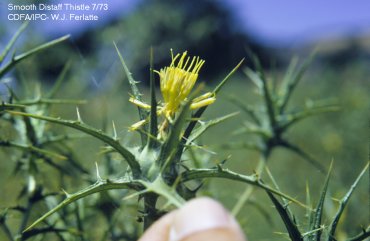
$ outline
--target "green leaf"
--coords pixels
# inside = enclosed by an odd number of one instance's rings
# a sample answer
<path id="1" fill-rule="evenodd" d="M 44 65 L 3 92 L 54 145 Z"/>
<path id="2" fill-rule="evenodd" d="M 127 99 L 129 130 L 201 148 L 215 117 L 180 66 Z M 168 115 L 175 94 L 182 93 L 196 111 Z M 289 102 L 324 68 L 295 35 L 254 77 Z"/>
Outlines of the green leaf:
<path id="1" fill-rule="evenodd" d="M 154 148 L 157 146 L 158 142 L 156 138 L 158 134 L 158 130 L 157 109 L 157 105 L 155 89 L 154 69 L 153 62 L 153 50 L 151 47 L 150 56 L 150 87 L 151 99 L 150 120 L 150 135 L 148 135 L 148 144 L 149 148 Z"/>
<path id="2" fill-rule="evenodd" d="M 251 69 L 250 68 L 246 68 L 244 72 L 251 80 L 257 84 L 262 93 L 267 111 L 271 127 L 274 128 L 276 125 L 275 108 L 275 104 L 272 99 L 272 97 L 265 78 L 263 78 L 257 73 Z"/>
<path id="3" fill-rule="evenodd" d="M 309 235 L 309 240 L 316 241 L 320 241 L 322 232 L 322 230 L 320 229 L 323 211 L 325 199 L 331 174 L 333 164 L 331 163 L 327 176 L 325 180 L 324 185 L 321 192 L 320 199 L 314 211 L 314 214 L 312 220 L 310 224 L 309 231 L 316 230 L 318 230 L 317 231 Z"/>
<path id="4" fill-rule="evenodd" d="M 291 60 L 283 78 L 282 83 L 280 87 L 280 95 L 284 97 L 286 95 L 287 89 L 288 86 L 293 77 L 294 74 L 297 67 L 299 58 L 296 56 L 294 56 Z"/>
<path id="5" fill-rule="evenodd" d="M 306 180 L 306 204 L 311 207 L 313 206 L 312 204 L 310 190 L 308 182 Z M 307 209 L 306 212 L 306 216 L 308 219 L 308 227 L 312 226 L 314 213 L 313 210 L 309 209 Z"/>
<path id="6" fill-rule="evenodd" d="M 297 71 L 295 75 L 291 74 L 292 78 L 289 75 L 285 77 L 290 77 L 288 80 L 287 78 L 285 84 L 286 83 L 283 87 L 281 102 L 279 102 L 279 113 L 283 113 L 290 98 L 293 92 L 296 87 L 311 63 L 315 56 L 316 52 L 312 52 L 310 56 L 307 58 L 305 60 L 301 66 Z M 297 61 L 295 60 L 292 61 L 293 65 L 297 65 L 293 61 Z M 287 69 L 291 72 L 292 70 Z M 292 67 L 290 68 L 294 67 L 296 66 L 290 66 Z"/>
<path id="7" fill-rule="evenodd" d="M 328 241 L 334 241 L 335 239 L 334 237 L 337 226 L 343 212 L 353 192 L 357 186 L 359 182 L 365 173 L 369 166 L 369 161 L 367 164 L 358 176 L 355 181 L 350 188 L 346 194 L 342 199 L 340 202 L 340 204 L 336 214 L 335 214 L 334 218 L 331 223 L 329 227 L 329 234 Z"/>
<path id="8" fill-rule="evenodd" d="M 250 68 L 246 68 L 242 70 L 248 78 L 254 83 L 257 88 L 259 92 L 259 93 L 263 93 L 263 84 L 262 79 L 261 79 L 259 74 L 251 69 Z"/>
<path id="9" fill-rule="evenodd" d="M 119 143 L 119 141 L 101 132 L 101 131 L 87 125 L 79 121 L 67 120 L 62 120 L 64 119 L 50 117 L 31 114 L 21 112 L 11 111 L 6 111 L 9 113 L 14 115 L 18 115 L 26 117 L 33 118 L 46 121 L 53 123 L 59 124 L 73 128 L 92 136 L 102 141 L 113 148 L 124 157 L 131 169 L 133 173 L 134 179 L 140 176 L 141 172 L 139 163 L 135 160 L 135 156 L 128 150 Z"/>
<path id="10" fill-rule="evenodd" d="M 78 232 L 72 229 L 54 228 L 50 226 L 43 228 L 35 229 L 22 233 L 21 236 L 17 236 L 17 240 L 27 240 L 33 237 L 38 235 L 42 236 L 43 235 L 47 235 L 47 233 L 58 234 L 56 235 L 61 236 L 62 233 L 68 233 L 74 235 L 80 234 Z M 65 241 L 64 239 L 60 239 L 61 241 Z"/>
<path id="11" fill-rule="evenodd" d="M 252 61 L 253 64 L 256 70 L 256 71 L 261 79 L 265 79 L 264 70 L 260 61 L 257 55 L 253 53 L 253 52 L 250 48 L 246 48 L 246 51 L 248 55 Z"/>
<path id="12" fill-rule="evenodd" d="M 126 75 L 128 79 L 134 98 L 140 101 L 142 101 L 141 94 L 137 86 L 137 84 L 140 82 L 135 81 L 124 60 L 115 42 L 114 41 L 114 45 L 118 55 L 123 68 Z M 139 116 L 140 120 L 146 120 L 148 115 L 148 113 L 144 110 L 139 107 L 138 108 Z M 143 125 L 144 131 L 142 132 L 140 132 L 142 144 L 143 148 L 145 145 L 147 140 L 146 137 L 145 133 L 147 132 L 146 128 L 147 128 L 145 124 L 144 127 Z"/>
<path id="13" fill-rule="evenodd" d="M 52 88 L 49 92 L 45 97 L 47 99 L 49 99 L 53 98 L 58 91 L 60 89 L 61 85 L 65 79 L 66 75 L 68 72 L 71 66 L 71 61 L 68 61 L 65 65 L 58 77 Z"/>
<path id="14" fill-rule="evenodd" d="M 238 69 L 244 61 L 244 57 L 229 73 L 216 87 L 213 91 L 214 94 L 217 94 L 230 78 Z"/>
<path id="15" fill-rule="evenodd" d="M 0 112 L 7 110 L 19 109 L 23 110 L 27 107 L 24 105 L 16 104 L 12 104 L 6 103 L 2 102 L 4 103 L 1 103 L 0 108 Z"/>
<path id="16" fill-rule="evenodd" d="M 181 145 L 181 139 L 183 131 L 183 127 L 189 115 L 191 102 L 194 97 L 190 98 L 189 99 L 189 100 L 184 103 L 181 109 L 172 126 L 170 126 L 170 130 L 168 135 L 161 149 L 161 151 L 158 160 L 160 168 L 161 167 L 162 167 L 174 151 L 175 150 L 179 150 L 179 149 Z M 182 152 L 179 151 L 175 157 L 176 158 L 180 158 Z M 167 163 L 170 165 L 173 163 Z"/>
<path id="17" fill-rule="evenodd" d="M 200 122 L 200 126 L 195 129 L 194 130 L 188 139 L 186 145 L 190 145 L 199 137 L 206 131 L 211 127 L 220 123 L 240 113 L 236 112 L 225 116 L 208 121 L 204 122 L 198 121 L 199 124 Z"/>
<path id="18" fill-rule="evenodd" d="M 23 60 L 39 52 L 54 46 L 66 40 L 71 36 L 69 35 L 65 35 L 67 36 L 64 36 L 54 40 L 41 45 L 24 53 L 13 57 L 9 63 L 8 63 L 0 69 L 0 79 L 8 72 L 17 64 Z"/>
<path id="19" fill-rule="evenodd" d="M 296 112 L 291 114 L 285 114 L 284 116 L 285 120 L 286 118 L 285 123 L 282 123 L 280 129 L 281 131 L 285 131 L 294 124 L 299 121 L 311 116 L 317 115 L 323 113 L 334 112 L 339 110 L 341 109 L 337 106 L 330 105 L 326 106 L 321 106 L 309 108 L 305 110 Z"/>
<path id="20" fill-rule="evenodd" d="M 283 221 L 291 239 L 291 240 L 298 241 L 303 241 L 303 238 L 298 228 L 294 222 L 289 215 L 287 211 L 273 195 L 271 192 L 267 192 L 268 195 L 274 204 Z"/>
<path id="21" fill-rule="evenodd" d="M 28 139 L 33 145 L 37 145 L 39 144 L 38 142 L 37 129 L 34 128 L 38 126 L 36 124 L 34 127 L 34 124 L 29 117 L 25 116 L 23 116 L 23 120 L 25 127 L 26 131 L 26 135 Z"/>
<path id="22" fill-rule="evenodd" d="M 3 61 L 9 52 L 12 47 L 13 47 L 16 41 L 23 31 L 25 30 L 29 23 L 27 20 L 26 22 L 24 22 L 14 35 L 10 41 L 8 43 L 3 51 L 0 56 L 0 65 L 1 65 Z"/>
<path id="23" fill-rule="evenodd" d="M 266 160 L 262 160 L 264 161 L 261 164 L 262 168 L 259 168 L 260 172 L 259 170 L 258 173 L 262 173 L 263 167 L 264 165 L 267 174 L 273 184 L 276 189 L 276 190 L 281 191 L 281 190 L 276 180 L 272 174 L 270 170 L 266 164 Z M 294 221 L 294 216 L 292 212 L 289 207 L 289 203 L 286 199 L 282 198 L 283 204 L 285 208 L 285 209 L 289 216 L 293 217 L 293 221 L 296 225 L 295 219 Z"/>

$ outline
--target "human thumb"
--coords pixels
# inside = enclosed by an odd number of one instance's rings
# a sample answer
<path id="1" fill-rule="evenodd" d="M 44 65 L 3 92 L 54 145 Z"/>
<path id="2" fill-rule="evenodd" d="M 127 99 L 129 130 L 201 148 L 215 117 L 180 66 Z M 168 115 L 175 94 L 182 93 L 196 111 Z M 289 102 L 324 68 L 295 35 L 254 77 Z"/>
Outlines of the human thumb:
<path id="1" fill-rule="evenodd" d="M 210 198 L 199 198 L 190 201 L 183 206 L 183 207 L 176 211 L 170 228 L 169 241 L 202 241 L 206 240 L 219 241 L 244 241 L 246 240 L 241 229 L 236 221 L 221 204 Z"/>

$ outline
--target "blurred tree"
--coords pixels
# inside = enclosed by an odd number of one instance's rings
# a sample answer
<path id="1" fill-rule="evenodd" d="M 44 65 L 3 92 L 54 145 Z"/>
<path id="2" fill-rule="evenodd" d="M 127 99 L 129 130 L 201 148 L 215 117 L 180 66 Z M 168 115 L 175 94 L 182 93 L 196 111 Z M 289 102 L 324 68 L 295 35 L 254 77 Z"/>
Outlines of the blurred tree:
<path id="1" fill-rule="evenodd" d="M 207 0 L 203 1 L 191 0 L 185 1 L 163 0 L 142 1 L 133 13 L 105 30 L 104 36 L 116 40 L 119 46 L 123 51 L 133 62 L 136 72 L 147 73 L 148 65 L 148 48 L 153 45 L 155 52 L 155 62 L 156 66 L 164 66 L 170 62 L 169 49 L 173 48 L 175 52 L 181 52 L 187 50 L 192 54 L 202 56 L 206 61 L 206 67 L 202 71 L 202 76 L 210 80 L 216 77 L 216 71 L 219 75 L 221 69 L 226 68 L 239 60 L 245 56 L 245 47 L 247 46 L 254 51 L 259 53 L 263 52 L 262 48 L 256 44 L 252 44 L 249 40 L 248 36 L 239 32 L 233 27 L 234 23 L 232 17 L 232 13 L 221 4 L 216 1 Z"/>
<path id="2" fill-rule="evenodd" d="M 40 75 L 44 74 L 47 79 L 52 79 L 53 75 L 59 72 L 67 58 L 75 59 L 75 63 L 82 63 L 83 66 L 75 67 L 75 70 L 81 69 L 78 79 L 90 81 L 93 75 L 94 82 L 99 83 L 105 79 L 107 74 L 113 65 L 118 60 L 117 54 L 112 44 L 114 40 L 122 52 L 130 69 L 134 74 L 136 79 L 145 82 L 149 79 L 148 63 L 149 49 L 152 45 L 155 52 L 155 68 L 159 68 L 170 63 L 170 51 L 171 47 L 175 52 L 181 52 L 187 50 L 193 55 L 199 55 L 206 60 L 206 67 L 202 71 L 201 77 L 208 80 L 216 79 L 216 73 L 221 75 L 225 67 L 225 72 L 232 66 L 245 56 L 245 47 L 258 54 L 264 63 L 270 61 L 272 52 L 268 51 L 257 44 L 252 42 L 248 36 L 240 32 L 234 27 L 235 23 L 232 16 L 232 12 L 219 2 L 210 0 L 199 1 L 195 0 L 182 1 L 166 0 L 142 0 L 132 12 L 123 16 L 116 16 L 104 25 L 99 25 L 95 28 L 84 28 L 80 34 L 72 36 L 69 49 L 64 46 L 62 50 L 52 50 L 58 52 L 51 55 L 63 55 L 50 61 L 49 55 L 42 55 L 37 63 L 32 63 L 34 68 L 40 68 Z M 112 74 L 108 79 L 122 78 L 122 73 L 118 71 L 111 71 L 119 73 Z"/>
<path id="3" fill-rule="evenodd" d="M 241 32 L 235 27 L 236 23 L 231 11 L 226 5 L 219 1 L 206 0 L 202 1 L 192 0 L 183 1 L 167 0 L 142 0 L 137 2 L 137 6 L 129 13 L 115 16 L 109 16 L 110 21 L 97 23 L 94 29 L 90 26 L 82 27 L 79 33 L 74 33 L 71 38 L 69 46 L 65 45 L 55 48 L 44 54 L 39 55 L 37 61 L 31 61 L 26 69 L 33 69 L 32 74 L 33 78 L 45 81 L 54 81 L 56 76 L 61 70 L 67 60 L 73 60 L 74 72 L 74 78 L 96 85 L 101 86 L 105 79 L 122 79 L 122 73 L 119 66 L 114 64 L 118 60 L 116 51 L 113 46 L 113 40 L 117 43 L 136 79 L 145 82 L 149 79 L 149 48 L 154 47 L 155 66 L 156 70 L 171 62 L 170 51 L 171 47 L 175 53 L 187 50 L 193 55 L 199 55 L 206 60 L 206 68 L 202 69 L 201 78 L 211 81 L 215 79 L 217 74 L 224 74 L 223 69 L 227 70 L 246 55 L 245 48 L 249 49 L 259 56 L 264 67 L 270 63 L 271 59 L 276 59 L 276 50 L 267 49 L 252 40 L 245 32 Z M 37 24 L 31 24 L 29 32 L 33 32 L 27 38 L 27 44 L 31 45 L 35 42 L 43 41 L 42 31 Z"/>

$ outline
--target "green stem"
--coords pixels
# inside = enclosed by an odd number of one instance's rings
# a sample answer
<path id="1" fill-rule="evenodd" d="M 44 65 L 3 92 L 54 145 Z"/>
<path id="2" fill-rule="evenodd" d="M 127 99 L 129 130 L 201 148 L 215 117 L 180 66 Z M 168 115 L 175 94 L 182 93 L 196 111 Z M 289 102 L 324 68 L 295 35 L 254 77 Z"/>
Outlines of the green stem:
<path id="1" fill-rule="evenodd" d="M 62 42 L 66 40 L 71 36 L 69 35 L 67 35 L 62 37 L 46 43 L 41 45 L 22 54 L 16 56 L 11 59 L 12 60 L 0 69 L 0 79 L 18 63 L 23 60 L 31 56 L 36 53 L 51 47 Z"/>
<path id="2" fill-rule="evenodd" d="M 370 162 L 368 162 L 364 169 L 361 172 L 356 179 L 354 183 L 353 183 L 348 191 L 342 199 L 341 201 L 340 199 L 339 207 L 329 227 L 329 237 L 328 241 L 332 241 L 336 239 L 334 237 L 336 229 L 342 214 L 343 214 L 344 209 L 346 206 L 353 192 L 357 186 L 369 166 Z"/>
<path id="3" fill-rule="evenodd" d="M 250 184 L 277 195 L 282 197 L 305 208 L 309 208 L 308 206 L 291 197 L 290 196 L 270 187 L 262 182 L 256 175 L 248 176 L 236 173 L 226 169 L 216 168 L 218 169 L 200 169 L 187 171 L 183 173 L 183 177 L 182 181 L 184 182 L 196 179 L 209 178 L 224 178 L 228 179 L 242 182 Z"/>
<path id="4" fill-rule="evenodd" d="M 0 106 L 0 111 L 10 109 L 22 109 L 22 110 L 26 108 L 26 106 L 25 105 L 17 104 L 2 103 Z"/>
<path id="5" fill-rule="evenodd" d="M 67 194 L 67 198 L 62 201 L 62 202 L 38 219 L 27 228 L 23 232 L 29 231 L 37 225 L 42 222 L 51 215 L 66 206 L 80 199 L 90 195 L 96 193 L 107 190 L 118 189 L 131 189 L 138 190 L 142 189 L 142 185 L 136 181 L 130 180 L 124 180 L 118 179 L 120 180 L 99 180 L 94 184 L 76 193 L 72 194 Z"/>
<path id="6" fill-rule="evenodd" d="M 263 94 L 265 102 L 266 108 L 267 106 L 267 111 L 269 118 L 271 127 L 274 129 L 276 128 L 277 124 L 275 113 L 274 103 L 272 99 L 270 91 L 268 87 L 267 82 L 264 78 L 262 78 L 263 88 Z"/>
<path id="7" fill-rule="evenodd" d="M 26 28 L 28 26 L 29 22 L 27 21 L 28 22 L 24 22 L 6 46 L 1 55 L 0 56 L 0 64 L 1 64 L 13 46 L 18 38 L 21 34 Z"/>
<path id="8" fill-rule="evenodd" d="M 18 233 L 23 233 L 21 232 L 25 229 L 30 216 L 31 208 L 32 210 L 33 203 L 31 199 L 31 197 L 29 197 L 28 201 L 27 206 L 24 213 L 23 214 L 23 215 L 20 227 L 19 228 Z"/>
<path id="9" fill-rule="evenodd" d="M 38 119 L 66 126 L 73 128 L 92 136 L 102 141 L 114 149 L 124 157 L 131 169 L 133 174 L 133 178 L 139 178 L 141 174 L 141 168 L 139 164 L 136 160 L 134 155 L 130 151 L 120 144 L 120 141 L 105 134 L 100 130 L 94 128 L 81 122 L 81 120 L 74 121 L 72 120 L 64 120 L 59 118 L 55 118 L 51 117 L 32 114 L 22 112 L 12 111 L 7 111 L 7 113 Z"/>

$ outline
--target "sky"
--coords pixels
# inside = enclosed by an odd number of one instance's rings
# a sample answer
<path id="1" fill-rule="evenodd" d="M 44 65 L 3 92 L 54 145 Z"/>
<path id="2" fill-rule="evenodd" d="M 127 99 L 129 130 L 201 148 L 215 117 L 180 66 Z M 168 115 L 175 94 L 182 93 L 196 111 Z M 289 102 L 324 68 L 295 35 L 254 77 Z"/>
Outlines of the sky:
<path id="1" fill-rule="evenodd" d="M 227 0 L 222 2 L 230 7 L 238 20 L 237 24 L 240 29 L 244 31 L 248 30 L 260 41 L 270 45 L 279 44 L 286 45 L 314 41 L 321 38 L 333 38 L 348 35 L 353 35 L 370 34 L 370 0 L 364 0 L 281 0 L 277 1 L 273 0 Z"/>
<path id="2" fill-rule="evenodd" d="M 229 8 L 235 19 L 235 25 L 240 31 L 244 31 L 250 34 L 258 41 L 263 44 L 273 46 L 294 46 L 315 41 L 322 38 L 334 38 L 351 35 L 370 35 L 370 0 L 364 0 L 278 0 L 216 0 L 221 4 Z M 63 22 L 63 24 L 47 22 L 42 22 L 40 26 L 46 34 L 55 35 L 61 35 L 67 33 L 76 33 L 82 29 L 94 26 L 95 22 Z M 102 0 L 98 2 L 105 2 L 109 3 L 109 11 L 102 13 L 101 19 L 97 24 L 103 24 L 112 17 L 129 13 L 141 0 Z M 15 0 L 6 0 L 0 4 L 0 16 L 1 22 L 6 22 L 5 18 L 8 12 L 5 2 L 14 4 Z M 85 3 L 96 2 L 95 0 L 53 0 L 54 3 Z"/>

